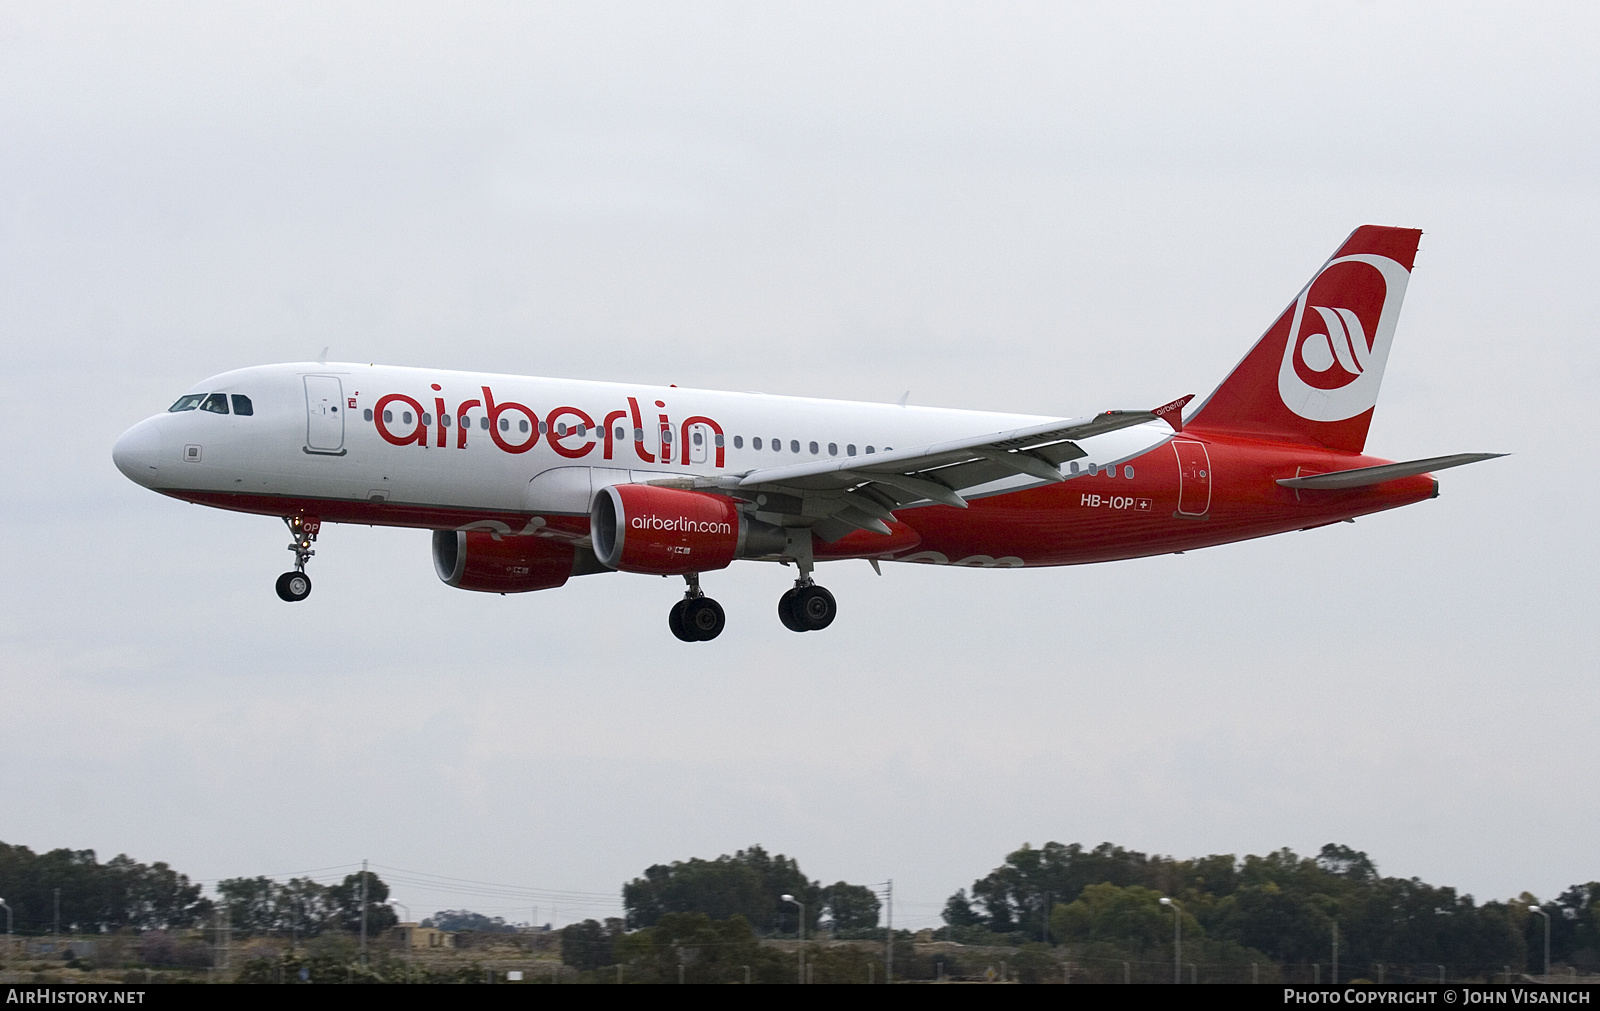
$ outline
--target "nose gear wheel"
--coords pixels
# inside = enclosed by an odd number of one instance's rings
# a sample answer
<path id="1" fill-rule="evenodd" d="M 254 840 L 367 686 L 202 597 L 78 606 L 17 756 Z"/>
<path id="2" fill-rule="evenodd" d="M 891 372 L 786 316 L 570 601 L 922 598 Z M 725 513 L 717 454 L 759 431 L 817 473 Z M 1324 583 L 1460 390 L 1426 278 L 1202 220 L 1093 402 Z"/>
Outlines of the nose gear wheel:
<path id="1" fill-rule="evenodd" d="M 297 602 L 307 598 L 311 590 L 311 581 L 304 572 L 294 571 L 284 573 L 277 578 L 276 585 L 276 592 L 281 599 L 288 602 Z"/>

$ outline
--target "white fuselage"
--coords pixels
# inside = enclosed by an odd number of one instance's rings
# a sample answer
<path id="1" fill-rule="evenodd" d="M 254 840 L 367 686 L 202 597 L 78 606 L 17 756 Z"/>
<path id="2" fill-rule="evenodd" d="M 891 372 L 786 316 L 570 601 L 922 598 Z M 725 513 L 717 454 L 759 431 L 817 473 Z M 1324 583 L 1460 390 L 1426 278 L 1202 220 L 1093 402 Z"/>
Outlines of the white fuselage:
<path id="1" fill-rule="evenodd" d="M 493 513 L 584 515 L 597 488 L 610 484 L 744 472 L 824 459 L 871 456 L 891 449 L 1019 428 L 1052 420 L 1046 417 L 637 385 L 342 363 L 298 363 L 245 368 L 212 377 L 191 387 L 192 396 L 224 395 L 228 414 L 199 408 L 158 414 L 129 429 L 113 451 L 118 467 L 136 483 L 172 494 L 378 503 Z M 1166 435 L 1160 426 L 1124 430 L 1091 440 L 1105 461 L 1133 456 L 1160 442 Z M 249 398 L 250 415 L 235 413 L 236 395 Z M 1038 483 L 1020 478 L 1017 488 Z"/>

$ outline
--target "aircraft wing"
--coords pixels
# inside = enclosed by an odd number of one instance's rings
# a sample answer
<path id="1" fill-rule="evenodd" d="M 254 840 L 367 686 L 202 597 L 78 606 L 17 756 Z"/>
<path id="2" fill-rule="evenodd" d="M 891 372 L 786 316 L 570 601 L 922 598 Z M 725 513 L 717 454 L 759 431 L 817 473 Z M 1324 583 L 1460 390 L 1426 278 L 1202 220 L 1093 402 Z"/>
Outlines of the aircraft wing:
<path id="1" fill-rule="evenodd" d="M 1029 427 L 857 457 L 766 468 L 716 478 L 669 479 L 652 483 L 721 490 L 757 502 L 760 510 L 804 519 L 819 527 L 818 533 L 830 541 L 854 528 L 889 534 L 894 510 L 936 504 L 965 508 L 964 491 L 1021 474 L 1051 483 L 1066 480 L 1059 469 L 1062 463 L 1087 456 L 1076 441 L 1162 419 L 1181 430 L 1181 408 L 1192 397 L 1185 397 L 1157 409 L 1140 411 L 1110 411 L 1086 418 L 1052 421 Z"/>

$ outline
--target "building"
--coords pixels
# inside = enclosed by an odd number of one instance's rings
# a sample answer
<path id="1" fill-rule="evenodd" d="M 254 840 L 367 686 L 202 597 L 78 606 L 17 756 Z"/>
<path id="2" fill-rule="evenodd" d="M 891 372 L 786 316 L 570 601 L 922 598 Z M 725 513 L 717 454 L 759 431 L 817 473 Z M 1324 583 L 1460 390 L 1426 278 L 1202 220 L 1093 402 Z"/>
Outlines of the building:
<path id="1" fill-rule="evenodd" d="M 415 922 L 401 922 L 394 929 L 402 947 L 421 949 L 431 949 L 452 948 L 456 946 L 454 932 L 444 931 L 429 927 L 424 927 Z"/>

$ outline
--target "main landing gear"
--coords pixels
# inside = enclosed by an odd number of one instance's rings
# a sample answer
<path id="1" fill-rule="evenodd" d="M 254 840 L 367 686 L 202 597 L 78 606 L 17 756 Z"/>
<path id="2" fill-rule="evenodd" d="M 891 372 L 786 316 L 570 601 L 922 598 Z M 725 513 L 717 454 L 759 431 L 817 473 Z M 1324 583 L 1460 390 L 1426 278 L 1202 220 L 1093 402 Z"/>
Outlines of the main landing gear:
<path id="1" fill-rule="evenodd" d="M 276 581 L 276 592 L 281 599 L 287 602 L 298 602 L 307 598 L 311 591 L 311 582 L 304 570 L 308 561 L 316 553 L 311 547 L 320 530 L 320 518 L 295 516 L 283 518 L 293 537 L 288 547 L 295 555 L 295 567 L 293 571 L 283 573 Z"/>
<path id="2" fill-rule="evenodd" d="M 799 632 L 818 630 L 828 627 L 837 615 L 837 607 L 835 599 L 829 591 L 813 582 L 811 575 L 813 565 L 808 554 L 796 559 L 800 572 L 794 586 L 783 594 L 778 601 L 778 615 L 784 626 L 792 631 Z"/>
<path id="3" fill-rule="evenodd" d="M 684 576 L 687 586 L 684 598 L 673 605 L 669 613 L 669 627 L 675 636 L 684 642 L 707 641 L 717 638 L 725 626 L 725 615 L 721 606 L 714 600 L 704 595 L 700 587 L 698 573 L 691 573 Z"/>

